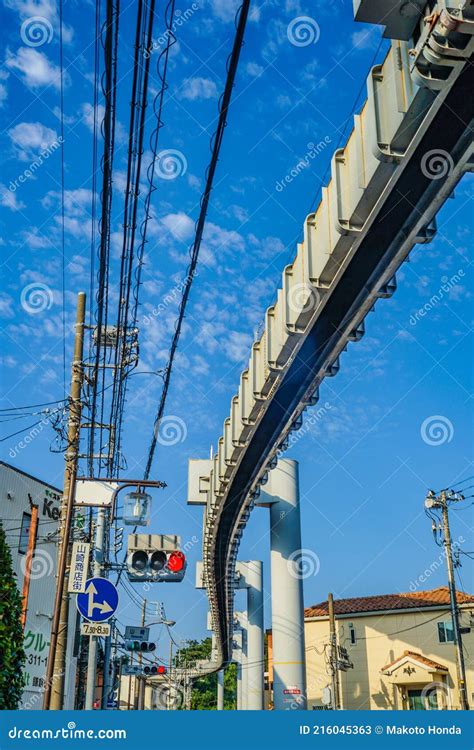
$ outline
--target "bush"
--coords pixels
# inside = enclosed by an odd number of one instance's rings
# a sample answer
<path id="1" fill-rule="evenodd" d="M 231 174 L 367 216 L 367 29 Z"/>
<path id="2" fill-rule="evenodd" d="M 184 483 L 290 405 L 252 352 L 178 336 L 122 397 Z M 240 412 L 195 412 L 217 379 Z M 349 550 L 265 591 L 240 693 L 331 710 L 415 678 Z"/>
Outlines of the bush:
<path id="1" fill-rule="evenodd" d="M 18 590 L 13 570 L 10 550 L 7 543 L 4 529 L 0 521 L 0 710 L 13 710 L 17 708 L 24 688 L 24 680 L 23 671 L 25 660 L 25 653 L 23 647 L 23 634 L 21 624 L 22 601 Z"/>

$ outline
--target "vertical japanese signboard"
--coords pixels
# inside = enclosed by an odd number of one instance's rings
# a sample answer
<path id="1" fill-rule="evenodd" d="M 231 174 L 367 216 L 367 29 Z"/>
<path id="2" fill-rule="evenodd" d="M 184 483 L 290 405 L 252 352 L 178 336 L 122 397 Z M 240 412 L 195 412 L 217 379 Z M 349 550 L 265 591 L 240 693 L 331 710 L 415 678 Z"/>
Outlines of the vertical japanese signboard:
<path id="1" fill-rule="evenodd" d="M 88 575 L 88 565 L 90 548 L 90 544 L 82 541 L 75 541 L 72 548 L 71 563 L 69 578 L 68 589 L 69 593 L 81 593 L 85 591 L 85 586 Z"/>

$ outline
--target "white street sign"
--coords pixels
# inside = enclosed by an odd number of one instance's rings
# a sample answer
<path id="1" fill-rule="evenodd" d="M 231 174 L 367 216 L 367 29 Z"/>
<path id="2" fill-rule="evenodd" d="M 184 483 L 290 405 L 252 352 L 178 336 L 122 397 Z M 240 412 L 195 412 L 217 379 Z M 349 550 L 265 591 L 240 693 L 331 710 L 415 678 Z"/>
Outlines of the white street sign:
<path id="1" fill-rule="evenodd" d="M 94 636 L 110 636 L 111 630 L 110 624 L 106 623 L 95 623 L 83 622 L 81 625 L 81 635 Z"/>
<path id="2" fill-rule="evenodd" d="M 68 591 L 72 593 L 79 593 L 84 592 L 86 583 L 88 576 L 88 564 L 89 560 L 90 544 L 85 542 L 75 541 L 72 548 L 71 564 L 69 578 Z"/>
<path id="3" fill-rule="evenodd" d="M 94 480 L 77 480 L 75 492 L 75 506 L 89 506 L 108 507 L 111 505 L 114 492 L 118 487 L 118 483 L 110 483 Z"/>

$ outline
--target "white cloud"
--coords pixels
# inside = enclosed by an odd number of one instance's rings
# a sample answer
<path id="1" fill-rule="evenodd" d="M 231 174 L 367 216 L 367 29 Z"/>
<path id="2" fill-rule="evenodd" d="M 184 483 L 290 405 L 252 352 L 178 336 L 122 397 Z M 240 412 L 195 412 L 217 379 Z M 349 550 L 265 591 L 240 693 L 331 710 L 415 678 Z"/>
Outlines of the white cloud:
<path id="1" fill-rule="evenodd" d="M 217 95 L 217 88 L 214 81 L 201 77 L 196 77 L 194 78 L 186 79 L 183 84 L 183 88 L 181 94 L 182 98 L 192 101 L 200 99 L 206 99 L 215 98 Z"/>
<path id="2" fill-rule="evenodd" d="M 162 218 L 161 219 L 162 224 L 165 226 L 175 239 L 182 241 L 190 239 L 194 232 L 194 221 L 183 212 L 169 214 Z"/>
<path id="3" fill-rule="evenodd" d="M 0 205 L 13 211 L 18 211 L 26 207 L 23 202 L 19 201 L 15 193 L 11 191 L 4 185 L 0 183 Z"/>
<path id="4" fill-rule="evenodd" d="M 196 190 L 200 188 L 201 184 L 201 182 L 200 178 L 195 175 L 188 173 L 187 180 L 190 187 Z"/>
<path id="5" fill-rule="evenodd" d="M 244 208 L 236 204 L 234 204 L 229 208 L 235 217 L 241 224 L 245 224 L 249 220 L 249 216 L 248 211 Z"/>
<path id="6" fill-rule="evenodd" d="M 263 73 L 264 69 L 263 66 L 262 66 L 257 63 L 253 62 L 249 62 L 246 66 L 246 72 L 251 76 L 255 77 L 259 76 Z"/>
<path id="7" fill-rule="evenodd" d="M 89 212 L 92 198 L 92 191 L 85 188 L 81 188 L 74 190 L 66 190 L 64 194 L 65 211 L 72 216 L 79 217 L 83 216 L 85 212 Z M 43 207 L 50 208 L 59 202 L 61 198 L 61 193 L 56 191 L 49 191 L 43 199 L 42 202 Z"/>
<path id="8" fill-rule="evenodd" d="M 279 94 L 276 98 L 275 102 L 278 107 L 282 109 L 288 108 L 292 105 L 292 101 L 290 97 L 288 95 L 284 94 Z"/>
<path id="9" fill-rule="evenodd" d="M 82 122 L 93 134 L 94 128 L 94 106 L 90 103 L 82 103 L 79 113 Z M 117 120 L 115 124 L 115 136 L 116 142 L 121 144 L 125 142 L 128 137 L 122 124 Z M 105 115 L 105 107 L 100 104 L 97 107 L 97 112 L 96 121 L 99 132 Z M 149 163 L 150 159 L 145 159 L 145 163 Z M 75 118 L 71 118 L 72 122 Z"/>
<path id="10" fill-rule="evenodd" d="M 58 135 L 55 131 L 38 122 L 22 122 L 12 128 L 8 132 L 8 136 L 10 137 L 12 144 L 16 147 L 19 158 L 24 161 L 28 160 L 31 156 L 36 155 L 58 141 Z"/>
<path id="11" fill-rule="evenodd" d="M 64 221 L 65 231 L 79 239 L 90 239 L 91 229 L 90 211 L 92 196 L 92 191 L 84 188 L 80 188 L 75 190 L 66 190 L 64 196 L 65 219 Z M 41 202 L 44 208 L 55 211 L 60 207 L 61 193 L 56 191 L 49 191 Z M 54 219 L 59 227 L 62 221 L 60 213 L 55 213 Z"/>
<path id="12" fill-rule="evenodd" d="M 14 305 L 12 297 L 4 293 L 0 293 L 0 318 L 10 318 L 14 317 Z"/>
<path id="13" fill-rule="evenodd" d="M 42 249 L 46 247 L 53 247 L 53 243 L 50 238 L 46 235 L 41 235 L 37 227 L 33 227 L 31 231 L 25 231 L 23 235 L 23 240 L 26 245 L 33 250 L 38 249 Z"/>
<path id="14" fill-rule="evenodd" d="M 45 18 L 52 22 L 54 21 L 57 15 L 56 8 L 56 4 L 55 0 L 4 0 L 4 6 L 19 13 L 22 18 L 28 18 L 38 16 Z"/>
<path id="15" fill-rule="evenodd" d="M 253 22 L 257 23 L 260 21 L 261 15 L 261 8 L 257 6 L 254 6 L 250 9 L 249 14 L 249 20 Z"/>
<path id="16" fill-rule="evenodd" d="M 244 238 L 236 230 L 226 230 L 211 222 L 209 222 L 206 226 L 204 233 L 204 240 L 212 246 L 213 248 L 222 250 L 229 249 L 235 252 L 243 250 L 245 246 Z"/>
<path id="17" fill-rule="evenodd" d="M 7 89 L 5 85 L 4 84 L 0 84 L 0 106 L 1 108 L 4 104 L 7 98 Z"/>
<path id="18" fill-rule="evenodd" d="M 232 22 L 241 3 L 241 0 L 210 0 L 213 13 L 219 20 L 226 22 Z"/>
<path id="19" fill-rule="evenodd" d="M 59 37 L 59 19 L 56 0 L 4 0 L 4 6 L 12 10 L 17 12 L 22 20 L 33 18 L 44 18 L 48 20 L 53 28 L 58 39 Z M 72 28 L 65 26 L 63 22 L 63 39 L 64 43 L 71 43 L 73 36 L 73 32 Z"/>
<path id="20" fill-rule="evenodd" d="M 92 104 L 88 103 L 84 103 L 81 107 L 81 115 L 82 121 L 92 133 L 94 129 L 94 108 Z M 104 117 L 105 111 L 105 107 L 102 105 L 98 105 L 96 112 L 97 112 L 96 121 L 97 127 L 101 127 L 100 126 Z"/>
<path id="21" fill-rule="evenodd" d="M 352 46 L 360 50 L 369 49 L 375 46 L 378 40 L 378 34 L 377 36 L 378 29 L 375 27 L 370 27 L 372 28 L 362 29 L 357 31 L 352 34 L 351 38 Z"/>
<path id="22" fill-rule="evenodd" d="M 243 362 L 250 356 L 250 349 L 252 342 L 252 337 L 246 333 L 240 333 L 235 331 L 231 331 L 225 343 L 225 352 L 230 360 L 234 362 Z"/>
<path id="23" fill-rule="evenodd" d="M 18 71 L 22 77 L 23 81 L 28 87 L 35 88 L 51 85 L 58 89 L 60 88 L 60 68 L 52 63 L 44 53 L 32 48 L 20 47 L 15 55 L 8 50 L 5 64 L 7 68 L 13 71 Z M 64 76 L 65 84 L 68 76 Z"/>

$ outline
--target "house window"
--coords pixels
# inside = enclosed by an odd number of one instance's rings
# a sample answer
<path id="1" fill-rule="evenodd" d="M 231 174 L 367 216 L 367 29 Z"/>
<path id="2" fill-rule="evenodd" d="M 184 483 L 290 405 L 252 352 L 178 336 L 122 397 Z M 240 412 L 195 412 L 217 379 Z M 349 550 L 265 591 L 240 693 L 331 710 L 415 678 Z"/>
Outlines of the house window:
<path id="1" fill-rule="evenodd" d="M 444 622 L 438 622 L 438 635 L 440 643 L 450 643 L 454 642 L 454 632 L 453 628 L 452 621 L 446 621 Z"/>
<path id="2" fill-rule="evenodd" d="M 352 625 L 349 630 L 350 641 L 351 645 L 355 645 L 356 643 L 356 632 L 354 627 Z"/>
<path id="3" fill-rule="evenodd" d="M 25 555 L 28 549 L 28 544 L 29 534 L 31 522 L 31 514 L 23 512 L 22 521 L 20 531 L 18 550 L 18 552 Z"/>

